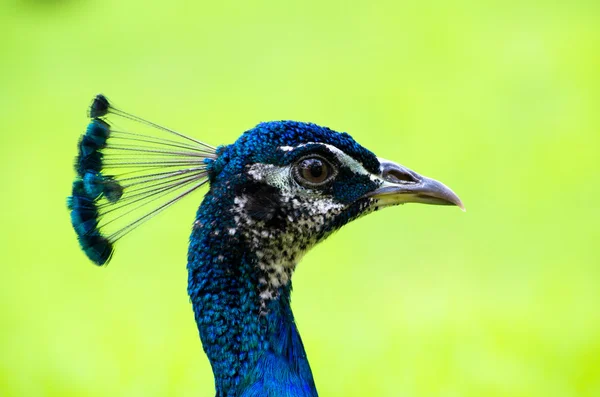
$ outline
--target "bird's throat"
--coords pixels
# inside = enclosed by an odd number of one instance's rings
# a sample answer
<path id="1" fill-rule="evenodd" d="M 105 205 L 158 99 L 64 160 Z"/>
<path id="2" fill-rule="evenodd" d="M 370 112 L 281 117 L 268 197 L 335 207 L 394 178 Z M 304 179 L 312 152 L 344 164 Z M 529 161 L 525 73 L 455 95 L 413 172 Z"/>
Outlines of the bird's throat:
<path id="1" fill-rule="evenodd" d="M 188 289 L 203 346 L 213 368 L 217 396 L 280 396 L 285 389 L 289 396 L 317 396 L 312 375 L 290 306 L 291 280 L 280 286 L 267 297 L 261 287 L 261 281 L 266 275 L 259 265 L 259 259 L 246 244 L 223 200 L 216 202 L 209 193 L 200 208 L 191 238 L 188 259 Z"/>

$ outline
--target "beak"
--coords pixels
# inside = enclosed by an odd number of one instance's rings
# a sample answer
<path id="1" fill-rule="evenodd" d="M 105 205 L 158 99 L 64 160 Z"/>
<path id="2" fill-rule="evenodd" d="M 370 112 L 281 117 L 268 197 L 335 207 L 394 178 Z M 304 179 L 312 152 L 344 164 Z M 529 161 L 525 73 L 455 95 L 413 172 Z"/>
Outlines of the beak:
<path id="1" fill-rule="evenodd" d="M 379 188 L 368 194 L 368 197 L 374 198 L 377 202 L 377 207 L 385 207 L 393 205 L 408 203 L 418 203 L 438 205 L 453 205 L 458 206 L 461 210 L 466 211 L 462 202 L 456 194 L 449 188 L 439 181 L 422 176 L 407 168 L 393 162 L 383 159 L 379 159 L 381 166 L 381 174 L 379 177 L 383 182 Z"/>

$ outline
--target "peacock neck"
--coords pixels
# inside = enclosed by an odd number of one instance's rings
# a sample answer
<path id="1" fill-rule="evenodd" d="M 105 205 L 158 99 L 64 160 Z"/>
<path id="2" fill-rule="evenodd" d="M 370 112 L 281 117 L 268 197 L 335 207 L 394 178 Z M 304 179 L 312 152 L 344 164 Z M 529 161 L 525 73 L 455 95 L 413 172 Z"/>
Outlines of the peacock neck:
<path id="1" fill-rule="evenodd" d="M 270 396 L 309 397 L 317 396 L 313 378 L 301 339 L 296 326 L 290 304 L 291 281 L 278 287 L 274 295 L 267 299 L 261 295 L 260 282 L 266 275 L 261 272 L 258 258 L 248 246 L 229 209 L 234 201 L 220 198 L 212 190 L 205 198 L 199 210 L 190 240 L 188 259 L 188 292 L 191 299 L 202 344 L 212 366 L 217 396 L 230 397 Z"/>

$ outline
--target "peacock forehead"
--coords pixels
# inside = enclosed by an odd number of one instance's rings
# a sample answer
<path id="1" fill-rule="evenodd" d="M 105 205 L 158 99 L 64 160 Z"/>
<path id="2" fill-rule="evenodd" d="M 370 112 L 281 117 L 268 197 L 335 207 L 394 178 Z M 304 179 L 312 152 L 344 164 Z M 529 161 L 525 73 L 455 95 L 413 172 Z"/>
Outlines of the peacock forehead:
<path id="1" fill-rule="evenodd" d="M 380 165 L 378 159 L 373 153 L 356 142 L 349 134 L 337 132 L 328 128 L 314 124 L 292 121 L 273 121 L 262 123 L 242 134 L 235 143 L 224 148 L 221 153 L 223 162 L 241 166 L 248 163 L 269 163 L 274 164 L 282 162 L 281 147 L 294 147 L 312 142 L 328 144 L 334 146 L 359 162 L 368 172 L 377 173 Z"/>

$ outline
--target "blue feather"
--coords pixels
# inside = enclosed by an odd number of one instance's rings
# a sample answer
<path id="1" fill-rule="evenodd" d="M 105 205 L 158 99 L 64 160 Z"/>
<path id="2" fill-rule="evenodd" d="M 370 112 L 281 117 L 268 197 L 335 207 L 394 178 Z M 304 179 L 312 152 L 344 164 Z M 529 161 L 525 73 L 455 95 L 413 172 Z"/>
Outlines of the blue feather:
<path id="1" fill-rule="evenodd" d="M 77 175 L 68 204 L 71 214 L 71 220 L 83 252 L 97 265 L 106 264 L 112 256 L 115 242 L 144 222 L 206 183 L 206 167 L 205 160 L 214 156 L 214 149 L 196 140 L 124 112 L 112 106 L 104 95 L 97 95 L 89 108 L 89 114 L 92 119 L 79 142 L 75 168 Z M 115 129 L 104 117 L 112 116 L 133 123 L 132 130 Z M 157 200 L 161 200 L 158 206 L 147 208 Z M 157 169 L 169 169 L 158 173 Z"/>

